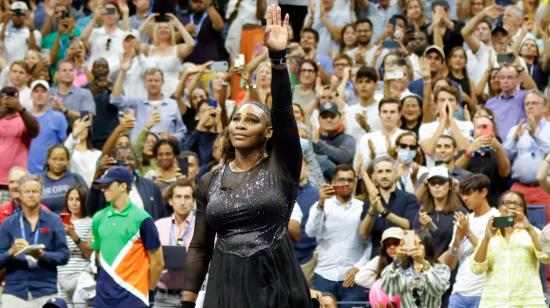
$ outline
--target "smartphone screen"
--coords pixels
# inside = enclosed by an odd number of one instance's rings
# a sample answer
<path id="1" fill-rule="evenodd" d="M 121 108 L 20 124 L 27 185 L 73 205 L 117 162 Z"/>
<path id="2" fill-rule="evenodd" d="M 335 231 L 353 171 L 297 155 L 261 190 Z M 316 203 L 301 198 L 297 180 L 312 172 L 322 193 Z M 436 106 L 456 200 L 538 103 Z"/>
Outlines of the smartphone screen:
<path id="1" fill-rule="evenodd" d="M 341 196 L 346 194 L 348 189 L 347 185 L 332 185 L 334 189 L 335 193 L 335 195 Z"/>
<path id="2" fill-rule="evenodd" d="M 514 220 L 512 216 L 503 216 L 499 217 L 494 217 L 493 220 L 493 227 L 498 228 L 500 228 L 513 227 L 514 223 Z"/>
<path id="3" fill-rule="evenodd" d="M 70 225 L 68 224 L 72 224 L 71 223 L 70 219 L 71 217 L 70 213 L 67 213 L 63 212 L 65 213 L 60 213 L 60 216 L 62 220 L 63 224 Z"/>
<path id="4" fill-rule="evenodd" d="M 211 70 L 214 72 L 227 72 L 228 70 L 228 62 L 226 61 L 215 61 L 217 62 L 213 62 L 211 66 Z"/>
<path id="5" fill-rule="evenodd" d="M 105 10 L 106 15 L 112 15 L 116 14 L 117 11 L 115 7 L 109 6 L 110 7 L 106 7 Z"/>
<path id="6" fill-rule="evenodd" d="M 514 62 L 515 58 L 514 54 L 510 53 L 506 53 L 508 54 L 497 54 L 497 62 L 500 63 L 508 63 L 510 64 Z"/>
<path id="7" fill-rule="evenodd" d="M 244 67 L 245 63 L 245 58 L 244 54 L 238 54 L 236 58 L 235 56 L 234 65 L 236 67 Z"/>
<path id="8" fill-rule="evenodd" d="M 189 169 L 188 171 L 189 166 L 188 162 L 188 157 L 182 157 L 178 159 L 178 164 L 180 171 L 181 174 L 187 177 Z"/>
<path id="9" fill-rule="evenodd" d="M 397 48 L 397 43 L 395 41 L 391 40 L 385 40 L 383 43 L 383 48 L 391 50 L 393 50 Z"/>
<path id="10" fill-rule="evenodd" d="M 494 128 L 493 124 L 491 120 L 487 118 L 481 118 L 477 120 L 477 123 L 481 129 L 479 133 L 483 136 L 494 136 Z"/>

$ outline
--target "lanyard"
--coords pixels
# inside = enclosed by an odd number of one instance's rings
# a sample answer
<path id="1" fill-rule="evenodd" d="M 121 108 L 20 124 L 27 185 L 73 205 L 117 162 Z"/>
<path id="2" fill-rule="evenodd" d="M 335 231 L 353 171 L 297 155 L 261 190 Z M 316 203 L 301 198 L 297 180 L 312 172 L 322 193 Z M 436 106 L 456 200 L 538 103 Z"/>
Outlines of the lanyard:
<path id="1" fill-rule="evenodd" d="M 28 240 L 26 238 L 24 225 L 23 220 L 23 213 L 21 210 L 19 213 L 19 221 L 21 232 L 21 234 L 24 240 Z M 39 222 L 38 220 L 35 229 L 34 240 L 33 245 L 35 245 L 38 243 L 39 227 Z"/>
<path id="2" fill-rule="evenodd" d="M 183 246 L 184 244 L 183 238 L 187 235 L 191 228 L 192 223 L 188 223 L 184 232 L 177 240 L 175 239 L 174 230 L 175 223 L 175 219 L 172 219 L 172 222 L 170 227 L 169 244 L 172 246 L 176 245 L 177 246 Z"/>
<path id="3" fill-rule="evenodd" d="M 205 11 L 196 26 L 195 37 L 195 44 L 198 44 L 198 37 L 202 26 L 207 16 L 208 16 L 207 11 Z M 194 19 L 194 14 L 191 14 L 190 18 L 191 22 L 191 23 L 195 24 Z"/>

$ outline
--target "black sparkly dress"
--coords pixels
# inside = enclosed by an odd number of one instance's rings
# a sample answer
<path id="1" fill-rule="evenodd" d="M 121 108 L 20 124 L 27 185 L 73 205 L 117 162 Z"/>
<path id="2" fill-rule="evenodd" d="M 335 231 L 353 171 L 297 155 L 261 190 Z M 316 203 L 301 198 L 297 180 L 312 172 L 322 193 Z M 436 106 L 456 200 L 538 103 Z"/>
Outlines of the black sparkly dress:
<path id="1" fill-rule="evenodd" d="M 194 236 L 189 247 L 185 272 L 185 290 L 198 293 L 208 269 L 209 273 L 204 308 L 250 308 L 285 307 L 306 308 L 311 307 L 311 296 L 302 272 L 296 261 L 287 231 L 287 226 L 297 193 L 302 158 L 298 132 L 292 109 L 289 77 L 286 69 L 279 70 L 274 68 L 272 72 L 272 87 L 273 105 L 271 110 L 273 131 L 272 146 L 268 157 L 251 170 L 239 173 L 231 171 L 227 164 L 217 170 L 207 174 L 202 178 L 197 191 L 197 209 Z"/>

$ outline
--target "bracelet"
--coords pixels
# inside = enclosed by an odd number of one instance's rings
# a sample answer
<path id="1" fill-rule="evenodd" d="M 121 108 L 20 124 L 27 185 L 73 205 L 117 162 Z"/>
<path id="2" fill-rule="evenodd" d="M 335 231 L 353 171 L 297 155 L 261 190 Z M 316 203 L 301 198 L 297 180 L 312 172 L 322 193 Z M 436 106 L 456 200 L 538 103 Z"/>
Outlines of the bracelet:
<path id="1" fill-rule="evenodd" d="M 286 49 L 285 49 L 278 51 L 272 50 L 268 50 L 269 56 L 273 65 L 281 65 L 286 64 Z"/>
<path id="2" fill-rule="evenodd" d="M 450 251 L 450 255 L 454 257 L 458 257 L 458 249 L 453 247 L 452 247 Z"/>
<path id="3" fill-rule="evenodd" d="M 385 218 L 390 214 L 390 211 L 387 209 L 385 209 L 380 215 L 380 217 Z"/>
<path id="4" fill-rule="evenodd" d="M 375 216 L 375 212 L 374 214 L 371 210 L 368 210 L 367 215 L 372 217 Z"/>

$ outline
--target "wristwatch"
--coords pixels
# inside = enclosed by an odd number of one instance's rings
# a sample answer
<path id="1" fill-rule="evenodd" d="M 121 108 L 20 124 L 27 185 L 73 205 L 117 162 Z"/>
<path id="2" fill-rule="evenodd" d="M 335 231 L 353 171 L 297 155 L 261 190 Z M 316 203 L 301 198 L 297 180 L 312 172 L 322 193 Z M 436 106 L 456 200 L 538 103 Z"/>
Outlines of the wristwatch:
<path id="1" fill-rule="evenodd" d="M 385 218 L 387 217 L 390 212 L 388 209 L 385 209 L 380 215 L 380 217 Z"/>

